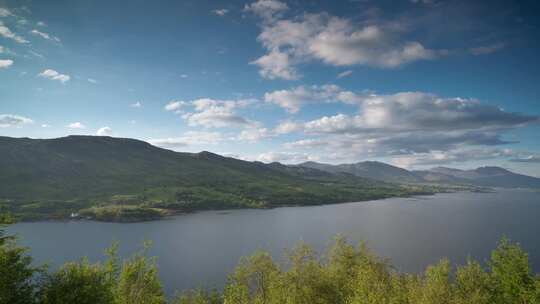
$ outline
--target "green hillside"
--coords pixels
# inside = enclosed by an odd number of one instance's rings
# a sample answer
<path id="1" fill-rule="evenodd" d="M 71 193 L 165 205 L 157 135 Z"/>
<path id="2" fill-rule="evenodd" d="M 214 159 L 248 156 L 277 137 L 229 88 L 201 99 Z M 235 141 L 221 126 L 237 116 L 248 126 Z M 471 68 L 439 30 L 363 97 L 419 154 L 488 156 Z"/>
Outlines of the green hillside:
<path id="1" fill-rule="evenodd" d="M 169 214 L 205 209 L 252 208 L 263 208 L 287 205 L 312 205 L 365 200 L 434 192 L 426 187 L 407 187 L 375 181 L 343 173 L 334 174 L 314 169 L 243 161 L 206 152 L 196 153 L 179 153 L 153 146 L 145 142 L 131 139 L 89 136 L 70 136 L 56 139 L 35 139 L 0 137 L 0 202 L 24 219 L 63 218 L 74 212 L 88 217 L 106 220 L 130 220 L 153 219 Z"/>

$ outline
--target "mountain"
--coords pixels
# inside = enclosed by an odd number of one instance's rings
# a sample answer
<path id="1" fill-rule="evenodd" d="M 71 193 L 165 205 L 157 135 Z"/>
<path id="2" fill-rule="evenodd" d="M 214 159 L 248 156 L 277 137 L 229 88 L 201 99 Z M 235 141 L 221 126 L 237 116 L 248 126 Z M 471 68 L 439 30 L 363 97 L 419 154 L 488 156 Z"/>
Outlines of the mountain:
<path id="1" fill-rule="evenodd" d="M 427 170 L 410 171 L 384 163 L 371 161 L 367 161 L 351 164 L 347 164 L 333 165 L 314 162 L 306 162 L 298 165 L 302 167 L 317 169 L 331 173 L 347 173 L 355 176 L 393 183 L 420 184 L 427 184 L 466 185 L 482 187 L 526 188 L 540 188 L 540 179 L 515 173 L 500 167 L 482 167 L 471 170 L 465 170 L 443 167 L 438 167 Z"/>
<path id="2" fill-rule="evenodd" d="M 0 137 L 0 204 L 8 205 L 11 211 L 30 218 L 34 217 L 55 216 L 62 217 L 73 212 L 77 213 L 82 210 L 92 217 L 112 218 L 122 212 L 138 218 L 143 212 L 153 218 L 157 212 L 172 211 L 179 212 L 203 209 L 218 209 L 248 207 L 269 207 L 285 205 L 310 205 L 364 200 L 422 193 L 426 193 L 425 189 L 413 189 L 371 180 L 345 173 L 335 174 L 311 168 L 285 166 L 277 163 L 248 162 L 207 152 L 195 153 L 180 153 L 156 147 L 142 141 L 132 139 L 90 136 L 69 136 L 55 139 L 37 139 Z"/>
<path id="3" fill-rule="evenodd" d="M 373 161 L 367 161 L 351 164 L 347 164 L 333 165 L 314 162 L 306 162 L 299 165 L 299 166 L 317 169 L 332 173 L 348 173 L 355 176 L 388 182 L 405 183 L 415 183 L 424 182 L 424 180 L 408 170 L 390 165 L 385 163 Z"/>
<path id="4" fill-rule="evenodd" d="M 463 170 L 441 167 L 431 169 L 430 172 L 438 174 L 443 174 L 451 178 L 453 178 L 479 186 L 511 188 L 540 188 L 540 178 L 533 177 L 515 173 L 500 167 L 488 166 L 470 170 Z"/>

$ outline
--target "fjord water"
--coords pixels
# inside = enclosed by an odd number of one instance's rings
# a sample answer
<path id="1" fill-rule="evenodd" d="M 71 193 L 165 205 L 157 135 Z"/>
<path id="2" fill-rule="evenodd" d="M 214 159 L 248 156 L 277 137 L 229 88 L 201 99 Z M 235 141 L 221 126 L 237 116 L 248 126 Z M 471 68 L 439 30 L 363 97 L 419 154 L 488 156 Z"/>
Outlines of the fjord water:
<path id="1" fill-rule="evenodd" d="M 143 240 L 152 240 L 154 244 L 149 254 L 157 256 L 161 276 L 170 295 L 176 290 L 199 287 L 221 287 L 241 256 L 247 255 L 258 249 L 268 250 L 277 258 L 283 257 L 283 250 L 302 240 L 322 251 L 336 234 L 342 234 L 355 243 L 363 239 L 380 255 L 390 258 L 393 265 L 404 271 L 422 271 L 427 264 L 433 263 L 446 256 L 454 263 L 463 263 L 468 255 L 484 262 L 500 238 L 504 236 L 521 243 L 530 255 L 531 262 L 536 272 L 540 271 L 540 192 L 521 190 L 499 190 L 494 193 L 457 193 L 409 198 L 398 198 L 375 201 L 311 207 L 291 207 L 263 210 L 210 211 L 184 215 L 160 221 L 127 224 L 84 221 L 20 223 L 12 226 L 8 231 L 18 234 L 20 243 L 31 248 L 31 253 L 38 263 L 48 262 L 52 267 L 87 255 L 93 262 L 103 258 L 103 250 L 116 240 L 120 242 L 120 255 L 127 255 L 140 248 Z"/>

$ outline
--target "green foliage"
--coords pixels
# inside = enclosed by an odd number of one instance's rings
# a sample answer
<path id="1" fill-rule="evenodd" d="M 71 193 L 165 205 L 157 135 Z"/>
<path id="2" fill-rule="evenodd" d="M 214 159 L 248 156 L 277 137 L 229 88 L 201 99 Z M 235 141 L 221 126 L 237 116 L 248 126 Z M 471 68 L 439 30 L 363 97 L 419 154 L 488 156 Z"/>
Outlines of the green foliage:
<path id="1" fill-rule="evenodd" d="M 86 258 L 77 263 L 71 262 L 64 265 L 56 272 L 49 276 L 43 286 L 41 300 L 43 304 L 66 304 L 75 303 L 86 304 L 101 303 L 105 304 L 114 303 L 113 283 L 110 279 L 109 274 L 101 264 L 90 264 Z"/>
<path id="2" fill-rule="evenodd" d="M 498 304 L 509 303 L 532 303 L 535 293 L 537 292 L 534 279 L 528 260 L 528 255 L 516 244 L 510 243 L 507 239 L 503 239 L 499 244 L 496 250 L 492 252 L 490 264 L 491 272 L 492 299 L 492 303 Z"/>
<path id="3" fill-rule="evenodd" d="M 173 304 L 219 304 L 223 301 L 219 293 L 215 290 L 209 293 L 203 290 L 199 289 L 200 290 L 193 290 L 185 292 L 175 298 L 170 302 Z"/>
<path id="4" fill-rule="evenodd" d="M 0 245 L 0 303 L 23 304 L 34 303 L 37 286 L 35 281 L 42 270 L 31 266 L 32 258 L 28 256 L 24 248 L 16 247 L 13 243 L 10 242 Z"/>
<path id="5" fill-rule="evenodd" d="M 193 290 L 182 293 L 167 302 L 178 304 L 405 304 L 540 304 L 540 277 L 534 277 L 529 266 L 527 255 L 519 246 L 504 239 L 493 252 L 487 268 L 483 268 L 481 264 L 469 259 L 466 264 L 452 268 L 447 258 L 429 267 L 421 274 L 400 273 L 385 260 L 374 254 L 364 243 L 354 247 L 339 236 L 322 257 L 306 244 L 301 243 L 286 254 L 286 263 L 276 263 L 268 253 L 260 251 L 242 259 L 230 276 L 222 294 L 215 291 Z M 31 259 L 24 250 L 10 242 L 0 246 L 0 303 L 43 304 L 51 303 L 114 304 L 167 304 L 158 275 L 156 259 L 147 257 L 148 244 L 141 252 L 122 262 L 118 258 L 116 244 L 107 250 L 108 260 L 103 263 L 91 264 L 86 258 L 76 263 L 66 263 L 58 271 L 50 273 L 40 280 L 43 270 L 31 267 Z"/>
<path id="6" fill-rule="evenodd" d="M 163 292 L 161 283 L 158 277 L 158 272 L 155 259 L 148 259 L 144 252 L 137 254 L 123 264 L 118 281 L 116 289 L 116 302 L 124 304 L 158 304 L 165 303 L 165 297 Z M 148 247 L 145 244 L 145 252 Z"/>

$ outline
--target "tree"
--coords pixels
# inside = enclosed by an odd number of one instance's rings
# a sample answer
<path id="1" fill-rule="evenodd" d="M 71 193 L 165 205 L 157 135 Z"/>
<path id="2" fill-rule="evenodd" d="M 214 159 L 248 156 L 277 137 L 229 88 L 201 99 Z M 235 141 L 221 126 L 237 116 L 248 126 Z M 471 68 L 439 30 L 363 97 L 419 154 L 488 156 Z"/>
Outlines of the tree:
<path id="1" fill-rule="evenodd" d="M 114 304 L 113 283 L 110 273 L 108 273 L 107 268 L 98 263 L 96 264 L 90 264 L 88 259 L 84 258 L 81 262 L 75 263 L 66 263 L 56 272 L 48 276 L 43 285 L 41 293 L 41 302 L 44 304 L 69 304 L 73 303 L 84 304 L 93 304 L 97 303 L 104 304 Z"/>
<path id="2" fill-rule="evenodd" d="M 498 245 L 491 255 L 490 267 L 491 271 L 491 303 L 499 304 L 514 303 L 533 303 L 536 291 L 535 281 L 529 264 L 527 252 L 526 254 L 518 244 L 512 244 L 508 239 L 504 238 Z"/>
<path id="3" fill-rule="evenodd" d="M 0 245 L 0 303 L 21 304 L 34 303 L 36 287 L 35 275 L 41 272 L 42 269 L 38 268 L 32 267 L 32 258 L 26 254 L 26 249 L 17 246 L 11 242 Z"/>
<path id="4" fill-rule="evenodd" d="M 157 266 L 155 258 L 149 258 L 145 255 L 149 247 L 149 243 L 145 243 L 143 251 L 135 255 L 123 264 L 120 273 L 115 293 L 116 303 L 121 304 L 160 304 L 165 303 L 165 297 L 163 292 L 161 283 L 159 279 Z"/>
<path id="5" fill-rule="evenodd" d="M 455 280 L 455 291 L 454 300 L 456 304 L 489 304 L 490 302 L 489 292 L 490 284 L 490 279 L 489 275 L 481 266 L 478 262 L 468 259 L 467 264 L 457 268 Z"/>

